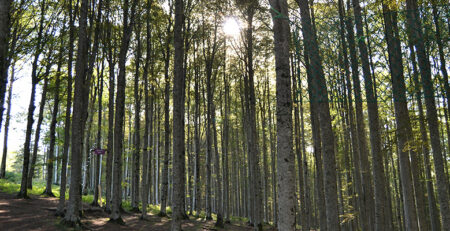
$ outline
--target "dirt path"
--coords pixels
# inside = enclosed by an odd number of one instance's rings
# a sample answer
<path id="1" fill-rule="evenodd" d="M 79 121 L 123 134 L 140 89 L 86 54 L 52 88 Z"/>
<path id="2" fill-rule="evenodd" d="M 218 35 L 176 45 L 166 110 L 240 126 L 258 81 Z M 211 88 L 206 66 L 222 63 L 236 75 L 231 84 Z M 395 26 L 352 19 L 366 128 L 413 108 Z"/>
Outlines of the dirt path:
<path id="1" fill-rule="evenodd" d="M 54 216 L 58 200 L 55 198 L 48 198 L 33 196 L 29 200 L 21 199 L 16 199 L 14 195 L 0 192 L 0 231 L 7 231 L 44 230 L 46 231 L 59 230 L 69 230 L 60 225 L 60 218 Z M 139 214 L 126 213 L 122 215 L 126 224 L 125 226 L 109 223 L 108 214 L 97 208 L 84 204 L 85 217 L 81 218 L 86 230 L 141 230 L 166 231 L 170 229 L 170 220 L 167 218 L 163 218 L 156 216 L 150 214 L 146 220 L 139 220 Z M 216 229 L 212 220 L 208 222 L 200 220 L 191 220 L 183 222 L 183 230 L 187 231 L 210 230 L 225 230 L 242 231 L 251 230 L 250 227 L 243 225 L 242 226 L 227 224 L 225 229 Z"/>

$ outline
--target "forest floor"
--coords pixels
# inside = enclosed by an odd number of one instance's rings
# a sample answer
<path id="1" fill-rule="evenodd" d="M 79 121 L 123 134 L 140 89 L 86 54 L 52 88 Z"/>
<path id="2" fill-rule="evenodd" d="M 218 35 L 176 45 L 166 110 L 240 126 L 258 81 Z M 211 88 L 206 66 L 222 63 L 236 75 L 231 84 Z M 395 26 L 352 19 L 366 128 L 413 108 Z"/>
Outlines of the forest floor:
<path id="1" fill-rule="evenodd" d="M 14 194 L 3 192 L 0 188 L 0 230 L 12 230 L 16 231 L 29 230 L 70 230 L 60 224 L 61 218 L 54 216 L 59 199 L 45 197 L 34 195 L 30 195 L 31 199 L 16 199 Z M 142 230 L 165 231 L 170 229 L 170 219 L 149 214 L 146 220 L 139 220 L 140 214 L 126 212 L 122 215 L 126 225 L 121 225 L 109 223 L 109 215 L 100 208 L 91 206 L 85 203 L 83 204 L 84 216 L 81 220 L 85 230 Z M 251 230 L 251 228 L 244 223 L 240 223 L 226 224 L 225 229 L 219 229 L 214 227 L 214 221 L 206 221 L 192 217 L 191 219 L 183 222 L 182 228 L 186 231 L 209 230 L 221 230 L 240 231 Z"/>

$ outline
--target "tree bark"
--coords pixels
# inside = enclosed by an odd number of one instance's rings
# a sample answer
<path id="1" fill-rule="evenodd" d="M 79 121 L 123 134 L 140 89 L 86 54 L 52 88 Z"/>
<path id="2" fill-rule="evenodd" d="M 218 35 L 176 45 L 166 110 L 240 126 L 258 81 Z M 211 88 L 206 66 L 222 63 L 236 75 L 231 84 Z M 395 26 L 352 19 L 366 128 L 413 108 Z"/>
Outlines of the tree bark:
<path id="1" fill-rule="evenodd" d="M 41 42 L 43 38 L 44 23 L 46 10 L 46 4 L 45 0 L 43 0 L 40 6 L 41 15 L 40 16 L 39 28 L 37 38 L 37 45 L 35 49 L 34 58 L 32 64 L 32 74 L 31 72 L 32 87 L 29 106 L 28 109 L 27 124 L 25 137 L 23 162 L 22 173 L 21 187 L 17 197 L 22 198 L 28 198 L 27 191 L 29 178 L 28 177 L 29 169 L 30 151 L 30 147 L 32 128 L 34 121 L 33 117 L 35 108 L 35 102 L 36 86 L 39 81 L 38 72 L 37 74 L 38 64 L 39 58 L 43 50 Z M 3 108 L 3 106 L 0 107 Z"/>
<path id="2" fill-rule="evenodd" d="M 141 147 L 140 124 L 141 100 L 139 83 L 141 51 L 141 34 L 140 30 L 141 24 L 139 18 L 136 27 L 136 37 L 137 43 L 135 61 L 134 89 L 135 110 L 134 115 L 134 138 L 132 162 L 132 182 L 131 201 L 132 211 L 139 212 L 139 194 L 140 172 L 140 151 Z"/>
<path id="3" fill-rule="evenodd" d="M 123 223 L 120 210 L 122 201 L 121 191 L 122 187 L 122 163 L 123 141 L 124 133 L 123 129 L 125 112 L 125 98 L 126 76 L 126 59 L 131 37 L 135 19 L 135 13 L 139 0 L 133 0 L 130 13 L 128 12 L 129 4 L 129 0 L 125 0 L 123 7 L 124 16 L 123 19 L 123 32 L 119 56 L 119 71 L 117 83 L 117 89 L 115 117 L 114 135 L 113 148 L 114 158 L 113 181 L 112 201 L 110 221 L 119 223 L 119 224 Z"/>
<path id="4" fill-rule="evenodd" d="M 89 6 L 87 0 L 82 0 L 80 11 L 78 36 L 79 36 L 77 53 L 74 98 L 72 125 L 72 145 L 70 186 L 69 197 L 69 204 L 63 222 L 72 226 L 80 226 L 80 218 L 79 211 L 81 207 L 81 177 L 83 137 L 85 122 L 84 118 L 85 118 L 87 114 L 89 86 L 89 79 L 87 79 L 88 59 L 88 42 L 89 40 L 87 32 L 87 18 Z"/>
<path id="5" fill-rule="evenodd" d="M 414 142 L 413 137 L 409 116 L 406 97 L 406 88 L 404 79 L 400 41 L 395 31 L 397 30 L 397 14 L 390 9 L 386 4 L 382 3 L 386 37 L 388 46 L 389 60 L 393 90 L 393 96 L 397 128 L 396 132 L 398 143 L 399 158 L 400 166 L 400 175 L 402 180 L 403 200 L 404 210 L 406 221 L 406 230 L 420 230 L 417 223 L 418 219 L 414 199 L 414 188 L 416 191 L 416 198 L 417 206 L 422 198 L 418 198 L 417 195 L 418 191 L 422 190 L 417 184 L 418 180 L 414 181 L 414 187 L 413 189 L 412 181 L 410 157 L 414 158 L 415 153 L 407 144 Z M 412 171 L 417 173 L 417 168 Z M 418 212 L 424 212 L 419 209 L 418 207 Z M 421 229 L 426 227 L 421 225 Z"/>
<path id="6" fill-rule="evenodd" d="M 106 203 L 105 207 L 105 211 L 109 213 L 111 212 L 112 192 L 112 186 L 113 164 L 114 154 L 113 150 L 114 136 L 114 104 L 115 82 L 115 74 L 114 70 L 115 66 L 115 55 L 113 51 L 113 46 L 110 39 L 112 32 L 111 26 L 112 27 L 111 23 L 108 19 L 106 22 L 108 26 L 106 33 L 106 44 L 105 49 L 107 49 L 106 54 L 107 62 L 108 60 L 109 74 L 108 105 L 108 128 L 107 141 L 108 139 L 107 148 L 106 161 L 105 192 L 106 190 L 105 197 Z M 107 19 L 110 13 L 111 7 L 110 0 L 106 1 Z"/>
<path id="7" fill-rule="evenodd" d="M 320 127 L 320 132 L 322 140 L 325 195 L 325 200 L 327 219 L 327 230 L 339 230 L 339 220 L 336 177 L 336 164 L 334 146 L 334 134 L 331 125 L 331 120 L 327 88 L 320 56 L 317 40 L 311 19 L 309 4 L 306 0 L 297 0 L 300 9 L 303 34 L 305 42 L 305 50 L 308 55 L 310 61 L 309 66 L 311 69 L 312 84 L 310 87 L 314 88 L 313 93 L 312 103 L 317 105 L 317 109 Z"/>
<path id="8" fill-rule="evenodd" d="M 44 190 L 43 194 L 50 197 L 54 197 L 51 186 L 52 186 L 54 161 L 55 155 L 54 157 L 56 138 L 55 134 L 56 132 L 56 126 L 59 107 L 60 98 L 59 94 L 61 81 L 61 71 L 63 59 L 63 51 L 64 53 L 63 47 L 64 43 L 63 41 L 63 37 L 61 37 L 61 47 L 59 53 L 59 58 L 57 71 L 56 76 L 54 94 L 54 98 L 51 123 L 50 126 L 50 145 L 47 162 L 47 179 L 45 191 Z M 41 97 L 45 100 L 45 96 Z M 64 28 L 62 34 L 64 34 Z M 35 142 L 37 145 L 37 140 Z"/>
<path id="9" fill-rule="evenodd" d="M 146 43 L 146 57 L 144 69 L 143 73 L 144 87 L 144 100 L 145 120 L 143 152 L 143 156 L 142 167 L 143 171 L 142 184 L 141 188 L 142 190 L 142 212 L 141 219 L 145 219 L 147 214 L 148 198 L 150 190 L 150 183 L 152 164 L 152 156 L 153 150 L 152 139 L 153 125 L 152 121 L 153 115 L 153 94 L 150 101 L 149 87 L 149 83 L 148 78 L 149 70 L 152 60 L 152 40 L 151 20 L 152 6 L 153 0 L 148 0 L 146 7 L 147 16 L 146 25 L 146 33 L 147 38 Z M 153 88 L 153 84 L 150 84 L 151 88 Z"/>
<path id="10" fill-rule="evenodd" d="M 421 21 L 418 10 L 417 1 L 415 0 L 406 0 L 407 12 L 407 24 L 408 32 L 410 35 L 410 40 L 416 49 L 421 77 L 424 90 L 426 113 L 430 135 L 431 144 L 433 152 L 434 162 L 437 180 L 438 196 L 442 221 L 442 225 L 446 230 L 450 225 L 449 187 L 449 183 L 444 170 L 444 162 L 442 154 L 442 149 L 439 136 L 439 128 L 434 93 L 434 89 L 431 77 L 431 69 L 429 60 L 425 50 Z"/>
<path id="11" fill-rule="evenodd" d="M 289 44 L 290 33 L 289 22 L 284 18 L 275 18 L 277 12 L 271 11 L 274 25 L 273 30 L 274 36 L 276 71 L 277 119 L 277 167 L 278 201 L 278 211 L 277 224 L 278 230 L 295 230 L 295 163 L 295 157 L 293 153 L 292 124 L 292 99 L 289 60 Z M 288 3 L 284 0 L 270 0 L 271 6 L 285 17 L 288 17 Z"/>
<path id="12" fill-rule="evenodd" d="M 32 181 L 34 177 L 35 170 L 35 166 L 37 159 L 37 154 L 39 146 L 41 127 L 43 120 L 44 115 L 43 114 L 44 112 L 48 89 L 48 78 L 45 78 L 44 83 L 42 88 L 42 92 L 40 106 L 38 116 L 38 121 L 36 127 L 34 142 L 33 149 L 30 166 L 28 173 L 28 177 L 27 186 L 28 189 L 32 189 Z M 47 67 L 49 72 L 49 67 Z"/>
<path id="13" fill-rule="evenodd" d="M 99 88 L 98 106 L 97 137 L 96 145 L 97 149 L 101 149 L 102 147 L 102 134 L 101 130 L 102 126 L 102 112 L 103 82 L 103 69 L 104 69 L 103 65 L 104 65 L 102 60 L 102 68 L 98 76 Z M 100 171 L 102 163 L 101 164 L 102 158 L 102 157 L 98 154 L 94 156 L 95 165 L 94 176 L 94 195 L 93 202 L 90 204 L 93 206 L 99 206 L 98 199 L 99 201 L 99 194 L 101 194 L 101 190 L 99 193 L 99 188 L 101 184 L 101 171 Z"/>
<path id="14" fill-rule="evenodd" d="M 167 27 L 167 38 L 165 46 L 164 61 L 165 61 L 164 72 L 165 77 L 164 100 L 164 129 L 165 133 L 164 138 L 164 153 L 162 174 L 161 187 L 161 207 L 160 211 L 159 216 L 167 216 L 166 207 L 167 207 L 169 180 L 169 169 L 168 171 L 169 165 L 170 143 L 170 117 L 169 113 L 170 93 L 169 65 L 170 63 L 170 51 L 171 31 L 172 21 L 170 18 Z"/>
<path id="15" fill-rule="evenodd" d="M 14 64 L 13 65 L 9 82 L 8 93 L 8 97 L 6 102 L 7 104 L 7 109 L 5 121 L 4 132 L 3 152 L 2 157 L 2 161 L 0 169 L 0 179 L 2 179 L 6 177 L 6 168 L 7 152 L 8 144 L 7 146 L 8 140 L 8 135 L 9 131 L 10 119 L 11 110 L 12 100 L 13 82 L 15 81 L 14 76 L 15 73 Z"/>
<path id="16" fill-rule="evenodd" d="M 61 174 L 60 195 L 56 215 L 60 216 L 64 216 L 65 198 L 67 174 L 67 162 L 68 156 L 71 137 L 70 136 L 71 118 L 72 96 L 72 68 L 74 47 L 75 35 L 75 28 L 74 24 L 76 12 L 72 11 L 72 0 L 68 1 L 69 21 L 69 50 L 67 67 L 68 71 L 67 82 L 67 99 L 65 119 L 64 134 L 64 143 L 62 159 L 61 170 Z"/>
<path id="17" fill-rule="evenodd" d="M 11 15 L 11 10 L 12 0 L 2 0 L 0 3 L 0 131 L 3 118 L 4 107 L 3 107 L 5 99 L 7 81 L 8 79 L 8 72 L 9 64 L 8 57 L 9 43 L 9 39 L 11 27 L 10 23 Z"/>
<path id="18" fill-rule="evenodd" d="M 172 206 L 173 210 L 171 231 L 181 231 L 181 221 L 184 217 L 184 210 L 185 176 L 185 130 L 184 126 L 185 108 L 185 80 L 183 63 L 184 55 L 183 35 L 182 29 L 184 22 L 184 0 L 175 0 L 175 10 L 174 39 L 174 61 L 173 106 L 173 175 L 173 199 Z"/>

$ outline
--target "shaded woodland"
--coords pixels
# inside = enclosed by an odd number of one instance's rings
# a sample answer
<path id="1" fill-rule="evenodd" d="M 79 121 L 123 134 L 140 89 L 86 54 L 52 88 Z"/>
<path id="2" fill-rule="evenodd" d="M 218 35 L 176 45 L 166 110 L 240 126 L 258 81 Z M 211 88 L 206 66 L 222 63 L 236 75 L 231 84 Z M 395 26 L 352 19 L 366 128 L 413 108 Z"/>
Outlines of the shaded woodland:
<path id="1" fill-rule="evenodd" d="M 91 206 L 101 208 L 109 215 L 109 222 L 126 226 L 124 214 L 133 213 L 145 221 L 156 215 L 170 219 L 170 231 L 182 230 L 183 221 L 201 218 L 203 223 L 212 220 L 217 228 L 243 220 L 252 230 L 378 230 L 437 231 L 450 229 L 450 86 L 447 62 L 450 58 L 450 4 L 443 0 L 294 0 L 240 0 L 218 1 L 193 0 L 0 0 L 0 124 L 3 143 L 0 177 L 0 191 L 6 192 L 6 184 L 21 185 L 15 193 L 17 198 L 29 198 L 29 191 L 42 183 L 44 197 L 59 197 L 55 212 L 63 226 L 82 227 L 84 196 L 89 196 Z M 10 129 L 22 129 L 23 144 L 18 151 L 7 149 Z M 27 103 L 27 110 L 12 116 L 12 108 Z M 26 102 L 16 100 L 24 92 L 32 92 Z M 16 85 L 18 78 L 29 78 L 28 85 Z"/>

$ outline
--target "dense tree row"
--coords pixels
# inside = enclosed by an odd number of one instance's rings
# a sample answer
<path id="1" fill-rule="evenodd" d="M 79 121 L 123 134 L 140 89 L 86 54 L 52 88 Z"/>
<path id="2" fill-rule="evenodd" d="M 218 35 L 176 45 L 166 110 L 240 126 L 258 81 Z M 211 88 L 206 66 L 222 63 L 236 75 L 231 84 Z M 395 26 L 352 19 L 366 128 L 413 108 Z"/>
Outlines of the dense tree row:
<path id="1" fill-rule="evenodd" d="M 210 221 L 215 213 L 216 226 L 221 227 L 235 217 L 245 217 L 255 230 L 262 230 L 264 224 L 269 223 L 281 230 L 312 230 L 450 230 L 449 180 L 450 128 L 450 89 L 446 61 L 450 56 L 450 6 L 447 1 L 346 0 L 327 1 L 245 0 L 223 1 L 185 0 L 82 0 L 78 1 L 30 0 L 0 0 L 0 106 L 0 124 L 4 139 L 0 177 L 5 178 L 8 135 L 14 98 L 12 93 L 15 81 L 23 66 L 30 69 L 31 87 L 23 149 L 19 153 L 15 171 L 21 172 L 21 185 L 18 197 L 25 198 L 36 177 L 46 178 L 45 196 L 53 196 L 52 184 L 61 185 L 57 213 L 67 225 L 80 225 L 81 196 L 94 194 L 92 205 L 101 206 L 103 197 L 112 222 L 123 223 L 121 216 L 123 203 L 130 203 L 133 212 L 147 216 L 149 205 L 160 205 L 160 216 L 172 217 L 172 230 L 181 230 L 181 220 L 200 215 Z M 41 94 L 38 111 L 36 107 L 37 94 Z"/>

